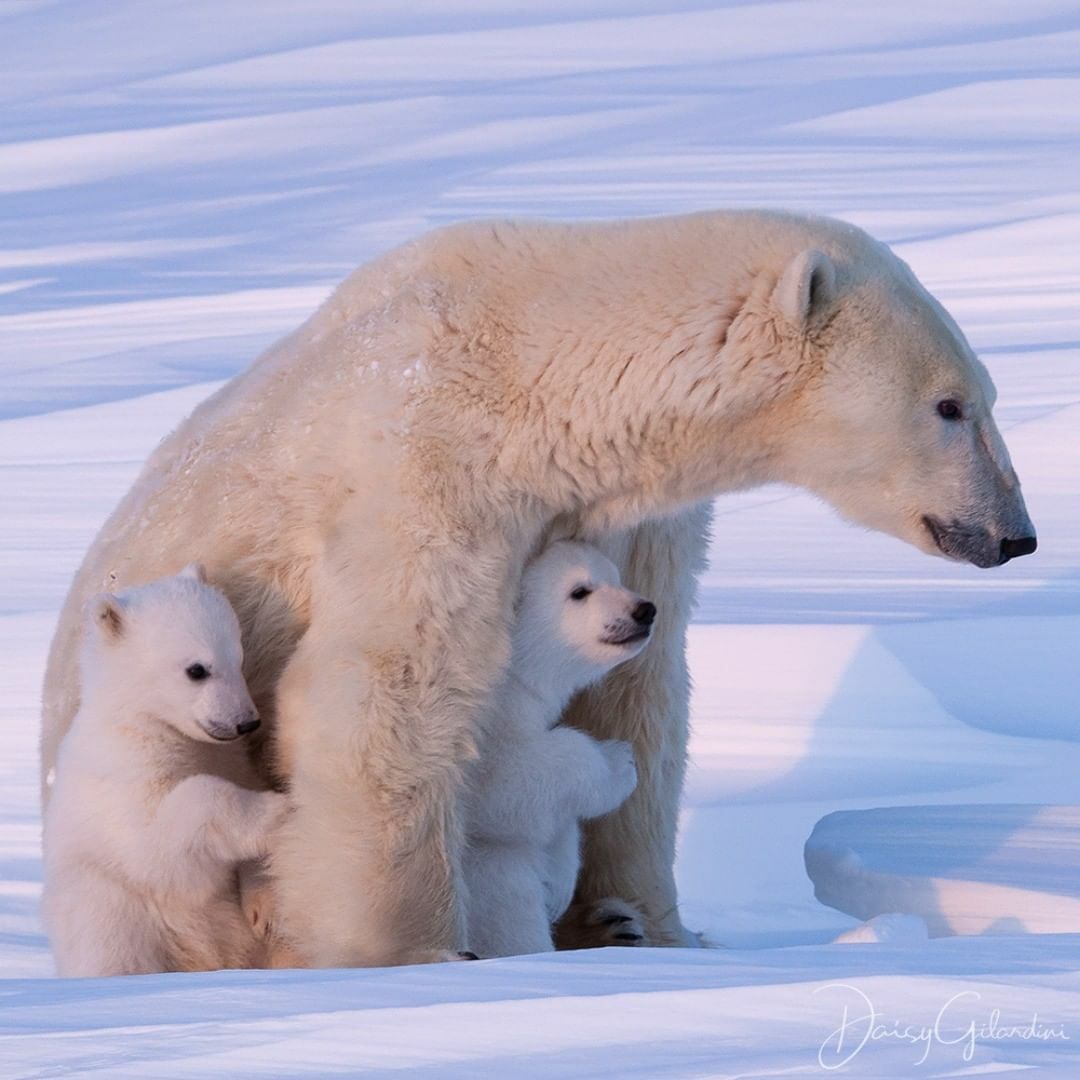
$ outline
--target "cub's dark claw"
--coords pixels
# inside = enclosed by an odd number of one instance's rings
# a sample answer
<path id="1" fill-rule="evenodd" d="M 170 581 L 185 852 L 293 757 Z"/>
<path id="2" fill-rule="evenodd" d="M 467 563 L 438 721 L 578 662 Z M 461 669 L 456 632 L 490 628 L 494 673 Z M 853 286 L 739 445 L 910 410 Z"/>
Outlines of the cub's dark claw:
<path id="1" fill-rule="evenodd" d="M 479 960 L 479 956 L 475 953 L 471 951 L 460 951 L 456 954 L 460 960 Z"/>

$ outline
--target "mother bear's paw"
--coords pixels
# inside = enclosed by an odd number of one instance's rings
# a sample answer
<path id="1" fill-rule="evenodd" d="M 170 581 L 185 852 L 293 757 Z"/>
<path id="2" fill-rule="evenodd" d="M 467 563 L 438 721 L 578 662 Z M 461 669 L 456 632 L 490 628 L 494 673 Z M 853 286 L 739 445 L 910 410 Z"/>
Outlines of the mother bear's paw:
<path id="1" fill-rule="evenodd" d="M 648 944 L 642 915 L 634 906 L 618 898 L 605 898 L 598 901 L 586 901 L 572 905 L 555 927 L 556 945 L 561 950 L 604 947 L 608 946 L 639 947 Z"/>

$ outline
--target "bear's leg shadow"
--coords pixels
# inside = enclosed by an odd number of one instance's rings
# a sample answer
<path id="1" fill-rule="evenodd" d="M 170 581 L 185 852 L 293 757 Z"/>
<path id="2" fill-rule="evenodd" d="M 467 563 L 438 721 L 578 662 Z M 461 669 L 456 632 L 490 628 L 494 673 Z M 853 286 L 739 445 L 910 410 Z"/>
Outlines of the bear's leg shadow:
<path id="1" fill-rule="evenodd" d="M 696 946 L 698 940 L 681 926 L 673 869 L 679 806 L 685 771 L 688 732 L 689 688 L 685 642 L 699 574 L 705 563 L 712 506 L 705 502 L 671 517 L 648 521 L 618 536 L 594 539 L 620 567 L 626 585 L 657 604 L 658 614 L 652 642 L 638 658 L 614 670 L 601 684 L 578 696 L 567 711 L 565 721 L 601 739 L 623 739 L 634 745 L 639 777 L 636 790 L 618 811 L 584 825 L 583 860 L 574 905 L 558 931 L 581 948 L 581 943 L 594 937 L 597 947 L 609 943 L 602 921 L 590 919 L 591 908 L 614 897 L 630 902 L 642 912 L 648 945 Z"/>

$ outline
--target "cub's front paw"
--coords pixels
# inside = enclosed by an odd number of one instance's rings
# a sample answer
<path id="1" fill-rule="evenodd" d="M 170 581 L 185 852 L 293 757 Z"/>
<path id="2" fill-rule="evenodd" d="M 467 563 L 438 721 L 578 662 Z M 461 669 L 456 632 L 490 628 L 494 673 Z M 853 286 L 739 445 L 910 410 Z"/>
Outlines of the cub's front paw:
<path id="1" fill-rule="evenodd" d="M 609 765 L 611 778 L 612 794 L 617 799 L 616 806 L 622 803 L 633 792 L 637 785 L 638 775 L 633 749 L 630 743 L 619 740 L 610 740 L 601 744 Z"/>
<path id="2" fill-rule="evenodd" d="M 263 835 L 272 836 L 282 827 L 289 813 L 290 807 L 289 801 L 285 795 L 274 791 L 256 793 L 257 805 L 256 813 L 258 821 L 258 826 Z"/>

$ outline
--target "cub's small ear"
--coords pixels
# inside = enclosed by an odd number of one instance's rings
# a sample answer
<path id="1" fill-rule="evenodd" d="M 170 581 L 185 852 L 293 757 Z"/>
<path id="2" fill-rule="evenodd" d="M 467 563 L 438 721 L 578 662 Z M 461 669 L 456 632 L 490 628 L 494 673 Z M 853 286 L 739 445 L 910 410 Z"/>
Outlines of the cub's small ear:
<path id="1" fill-rule="evenodd" d="M 579 522 L 568 515 L 562 515 L 554 519 L 543 539 L 543 543 L 537 554 L 551 544 L 562 541 L 579 539 L 578 534 Z"/>
<path id="2" fill-rule="evenodd" d="M 201 562 L 192 562 L 183 568 L 180 572 L 178 576 L 195 580 L 202 584 L 208 584 L 208 580 L 205 568 Z"/>
<path id="3" fill-rule="evenodd" d="M 794 328 L 804 329 L 812 318 L 829 307 L 834 299 L 836 288 L 834 263 L 825 253 L 811 249 L 799 253 L 789 263 L 783 272 L 774 291 L 774 302 L 779 312 Z"/>
<path id="4" fill-rule="evenodd" d="M 89 607 L 91 622 L 104 640 L 111 642 L 120 639 L 124 634 L 126 627 L 126 618 L 123 601 L 115 594 L 103 593 L 93 598 Z"/>

